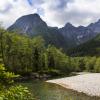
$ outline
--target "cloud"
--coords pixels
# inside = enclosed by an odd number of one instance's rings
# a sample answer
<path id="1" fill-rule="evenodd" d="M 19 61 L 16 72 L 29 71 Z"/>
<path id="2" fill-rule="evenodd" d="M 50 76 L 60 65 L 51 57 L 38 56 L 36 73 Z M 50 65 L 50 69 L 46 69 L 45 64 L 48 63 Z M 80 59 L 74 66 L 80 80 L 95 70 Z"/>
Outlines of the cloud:
<path id="1" fill-rule="evenodd" d="M 30 6 L 34 5 L 33 4 L 32 0 L 27 0 Z"/>
<path id="2" fill-rule="evenodd" d="M 38 6 L 43 3 L 45 2 L 42 0 L 27 0 L 30 6 L 34 6 L 32 5 L 37 6 L 38 4 Z"/>
<path id="3" fill-rule="evenodd" d="M 1 1 L 0 6 L 0 13 L 5 13 L 9 11 L 12 7 L 11 3 L 9 2 Z"/>
<path id="4" fill-rule="evenodd" d="M 3 26 L 6 27 L 10 26 L 13 22 L 14 23 L 15 20 L 20 17 L 27 14 L 29 14 L 34 13 L 38 10 L 30 6 L 27 2 L 27 0 L 20 0 L 14 1 L 16 0 L 4 0 L 8 2 L 2 2 L 2 4 L 0 4 L 0 8 L 3 9 L 7 8 L 6 4 L 10 4 L 12 7 L 9 11 L 5 11 L 7 12 L 5 13 L 0 12 L 0 21 L 3 22 Z"/>
<path id="5" fill-rule="evenodd" d="M 5 27 L 7 27 L 11 25 L 16 19 L 24 15 L 35 13 L 41 14 L 40 15 L 44 21 L 46 21 L 48 25 L 54 26 L 58 26 L 61 27 L 68 22 L 70 22 L 76 26 L 81 25 L 85 25 L 85 26 L 92 22 L 93 22 L 97 21 L 100 17 L 100 8 L 99 3 L 100 5 L 100 0 L 1 0 L 0 3 L 0 21 L 2 21 L 3 22 Z"/>
<path id="6" fill-rule="evenodd" d="M 1 9 L 0 8 L 0 13 L 3 13 L 1 14 L 8 12 L 9 12 L 12 7 L 12 5 L 10 4 L 4 5 L 7 7 L 5 7 Z"/>
<path id="7" fill-rule="evenodd" d="M 48 0 L 50 1 L 49 3 L 45 3 L 44 6 L 45 6 L 44 8 L 45 12 L 44 19 L 46 19 L 46 21 L 47 21 L 49 25 L 62 27 L 62 26 L 68 22 L 70 22 L 76 26 L 81 25 L 85 25 L 85 26 L 92 22 L 94 22 L 100 18 L 100 10 L 99 10 L 100 8 L 99 3 L 100 5 L 100 0 L 95 0 L 95 3 L 94 0 L 71 0 L 71 1 L 69 0 L 66 2 L 62 0 L 56 0 L 56 2 L 53 2 L 53 0 Z M 59 1 L 63 1 L 64 2 L 60 2 L 60 7 L 59 5 Z M 63 7 L 61 6 L 62 4 L 63 6 Z"/>

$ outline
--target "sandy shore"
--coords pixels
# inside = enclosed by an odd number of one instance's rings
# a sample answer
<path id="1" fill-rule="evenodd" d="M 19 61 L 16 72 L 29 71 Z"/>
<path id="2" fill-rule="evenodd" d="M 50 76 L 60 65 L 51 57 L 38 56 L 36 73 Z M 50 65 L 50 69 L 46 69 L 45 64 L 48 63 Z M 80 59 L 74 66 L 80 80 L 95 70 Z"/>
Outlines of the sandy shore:
<path id="1" fill-rule="evenodd" d="M 86 74 L 80 75 L 69 77 L 63 78 L 51 80 L 46 81 L 50 83 L 55 83 L 60 85 L 66 88 L 76 90 L 76 91 L 86 93 L 87 95 L 96 96 L 100 96 L 100 73 L 90 73 Z"/>

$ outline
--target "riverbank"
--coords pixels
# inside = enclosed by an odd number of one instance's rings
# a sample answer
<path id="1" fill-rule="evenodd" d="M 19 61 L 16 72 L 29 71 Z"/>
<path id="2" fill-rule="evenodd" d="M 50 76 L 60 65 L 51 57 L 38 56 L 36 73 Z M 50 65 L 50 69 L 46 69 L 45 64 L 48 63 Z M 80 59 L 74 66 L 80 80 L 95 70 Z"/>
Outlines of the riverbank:
<path id="1" fill-rule="evenodd" d="M 83 93 L 78 93 L 80 92 L 73 91 L 69 89 L 67 89 L 59 85 L 46 82 L 42 80 L 31 80 L 33 81 L 28 81 L 17 83 L 18 84 L 23 86 L 28 87 L 28 88 L 33 95 L 33 97 L 37 99 L 38 100 L 100 100 L 100 98 L 98 97 L 92 97 L 87 95 Z"/>
<path id="2" fill-rule="evenodd" d="M 62 78 L 59 79 L 49 80 L 45 82 L 54 83 L 60 85 L 68 89 L 70 89 L 75 90 L 75 91 L 84 93 L 91 96 L 100 96 L 100 73 L 88 73 L 84 74 L 75 76 Z"/>

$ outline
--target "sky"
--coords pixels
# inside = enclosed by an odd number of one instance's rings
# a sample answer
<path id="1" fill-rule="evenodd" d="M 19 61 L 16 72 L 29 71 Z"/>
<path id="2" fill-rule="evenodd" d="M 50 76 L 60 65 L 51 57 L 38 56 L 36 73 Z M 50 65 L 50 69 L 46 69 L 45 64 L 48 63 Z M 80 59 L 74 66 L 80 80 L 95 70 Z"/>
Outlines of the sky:
<path id="1" fill-rule="evenodd" d="M 50 26 L 56 26 L 60 27 L 64 26 L 67 22 L 69 22 L 76 26 L 77 26 L 81 25 L 86 26 L 91 23 L 94 22 L 95 22 L 100 19 L 100 0 L 1 0 L 0 3 L 0 23 L 6 28 L 13 24 L 18 18 L 24 15 L 32 14 L 37 13 L 38 13 L 45 22 Z"/>

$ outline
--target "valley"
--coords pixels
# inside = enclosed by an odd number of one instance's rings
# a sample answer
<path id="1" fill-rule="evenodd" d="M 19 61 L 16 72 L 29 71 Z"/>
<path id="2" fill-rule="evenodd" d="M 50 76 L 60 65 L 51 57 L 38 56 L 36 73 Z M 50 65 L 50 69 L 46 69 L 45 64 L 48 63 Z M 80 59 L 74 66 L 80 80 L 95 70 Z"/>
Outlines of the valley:
<path id="1" fill-rule="evenodd" d="M 46 24 L 41 18 L 38 14 L 31 14 L 20 17 L 13 25 L 12 25 L 7 29 L 5 29 L 1 27 L 0 30 L 0 84 L 1 88 L 0 89 L 0 95 L 2 99 L 3 100 L 5 100 L 6 97 L 10 99 L 7 100 L 39 100 L 37 99 L 44 100 L 85 100 L 83 99 L 90 100 L 99 100 L 99 91 L 97 88 L 99 88 L 99 81 L 96 79 L 99 79 L 100 67 L 100 31 L 98 27 L 100 27 L 100 20 L 97 22 L 91 24 L 86 27 L 82 26 L 76 27 L 69 23 L 67 23 L 64 27 L 60 28 L 56 27 L 51 27 Z M 85 79 L 84 78 L 85 76 L 80 79 L 81 75 L 80 76 L 76 76 L 76 74 L 73 76 L 73 73 L 80 73 L 81 72 L 91 73 L 91 75 Z M 77 85 L 77 87 L 66 89 L 65 85 L 73 84 L 73 86 Z M 58 79 L 57 83 L 56 80 L 52 80 L 48 81 L 50 79 L 60 78 L 61 77 L 67 77 L 65 78 Z M 96 92 L 93 92 L 91 97 L 89 93 L 96 89 Z M 72 75 L 72 81 L 69 82 L 69 84 L 67 83 L 69 78 L 69 81 Z M 17 98 L 15 94 L 13 93 L 18 93 L 18 97 Z M 87 86 L 91 83 L 91 87 Z M 94 80 L 97 80 L 97 85 Z M 96 88 L 94 85 L 94 84 L 98 86 Z M 22 97 L 24 98 L 25 96 L 25 99 L 21 99 Z M 73 77 L 76 77 L 74 82 L 74 78 Z M 91 90 L 89 91 L 87 93 L 87 90 Z M 82 93 L 77 93 L 81 91 Z M 52 84 L 52 83 L 56 83 L 57 84 Z M 82 86 L 83 84 L 83 88 L 81 88 Z M 85 84 L 90 83 L 87 85 Z M 97 76 L 94 75 L 97 74 Z M 81 79 L 82 83 L 80 81 Z M 77 91 L 78 88 L 78 92 L 75 91 Z M 51 83 L 46 83 L 49 82 Z"/>

